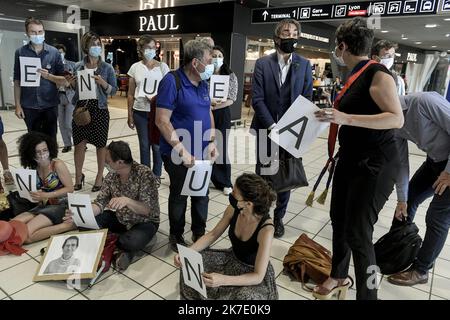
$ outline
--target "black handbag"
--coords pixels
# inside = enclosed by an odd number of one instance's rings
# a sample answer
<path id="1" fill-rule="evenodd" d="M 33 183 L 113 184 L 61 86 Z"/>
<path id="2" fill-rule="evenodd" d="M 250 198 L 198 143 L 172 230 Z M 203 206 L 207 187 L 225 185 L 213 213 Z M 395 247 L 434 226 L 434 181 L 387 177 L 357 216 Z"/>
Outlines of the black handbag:
<path id="1" fill-rule="evenodd" d="M 274 160 L 267 165 L 260 165 L 260 174 L 277 193 L 289 191 L 300 187 L 309 186 L 308 182 L 302 162 L 302 158 L 298 158 L 290 157 L 285 150 L 281 150 L 279 160 Z"/>
<path id="2" fill-rule="evenodd" d="M 15 192 L 10 192 L 7 196 L 13 216 L 16 216 L 24 212 L 26 212 L 33 208 L 34 208 L 39 205 L 38 203 L 34 203 L 26 199 L 20 197 L 18 191 L 13 191 Z"/>

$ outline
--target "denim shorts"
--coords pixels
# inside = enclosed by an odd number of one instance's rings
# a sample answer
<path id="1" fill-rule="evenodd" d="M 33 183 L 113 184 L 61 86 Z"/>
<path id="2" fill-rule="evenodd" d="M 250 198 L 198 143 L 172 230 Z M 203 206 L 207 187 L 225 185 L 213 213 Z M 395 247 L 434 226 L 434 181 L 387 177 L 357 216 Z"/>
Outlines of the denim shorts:
<path id="1" fill-rule="evenodd" d="M 68 205 L 67 198 L 60 200 L 59 204 L 53 205 L 39 205 L 28 211 L 33 214 L 37 215 L 41 214 L 45 216 L 55 225 L 59 224 L 63 222 L 63 217 L 65 216 L 65 212 L 68 207 Z"/>

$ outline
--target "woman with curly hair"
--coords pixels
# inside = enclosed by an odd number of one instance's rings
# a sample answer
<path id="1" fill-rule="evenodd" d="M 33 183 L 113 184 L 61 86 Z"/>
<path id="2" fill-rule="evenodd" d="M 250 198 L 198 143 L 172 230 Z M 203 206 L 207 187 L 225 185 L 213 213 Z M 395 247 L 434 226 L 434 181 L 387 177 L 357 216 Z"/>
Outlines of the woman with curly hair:
<path id="1" fill-rule="evenodd" d="M 68 207 L 67 202 L 67 193 L 74 192 L 73 182 L 68 169 L 65 163 L 57 158 L 58 148 L 56 142 L 51 138 L 44 134 L 36 132 L 30 132 L 19 138 L 19 153 L 21 164 L 24 168 L 33 169 L 37 172 L 36 186 L 37 192 L 30 192 L 32 199 L 36 202 L 36 206 L 27 212 L 22 213 L 12 219 L 26 223 L 28 230 L 28 236 L 24 243 L 30 243 L 42 240 L 48 238 L 53 235 L 65 232 L 73 229 L 73 226 L 63 223 L 63 218 Z"/>
<path id="2" fill-rule="evenodd" d="M 204 266 L 203 280 L 207 288 L 208 299 L 234 300 L 278 300 L 278 294 L 275 279 L 275 273 L 269 259 L 274 233 L 273 222 L 269 214 L 269 210 L 276 198 L 276 194 L 270 187 L 265 180 L 256 174 L 245 173 L 237 178 L 232 192 L 229 196 L 230 203 L 223 216 L 214 229 L 196 241 L 190 248 L 201 253 L 203 258 Z M 232 247 L 225 250 L 206 249 L 215 242 L 227 230 Z M 204 299 L 198 292 L 185 285 L 181 272 L 180 287 L 182 297 L 189 300 L 196 299 Z M 174 264 L 180 268 L 181 264 L 178 254 L 174 258 Z"/>

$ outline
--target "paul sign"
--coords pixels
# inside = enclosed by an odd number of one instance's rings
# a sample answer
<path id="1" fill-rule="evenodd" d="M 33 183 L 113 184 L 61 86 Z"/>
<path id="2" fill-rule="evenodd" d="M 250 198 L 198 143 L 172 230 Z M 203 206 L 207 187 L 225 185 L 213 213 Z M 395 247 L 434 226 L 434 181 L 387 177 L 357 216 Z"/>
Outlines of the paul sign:
<path id="1" fill-rule="evenodd" d="M 158 15 L 152 16 L 154 15 L 146 16 L 139 16 L 139 22 L 140 26 L 139 31 L 159 31 L 174 30 L 178 30 L 179 24 L 175 25 L 174 19 L 176 14 L 165 14 L 163 15 Z"/>

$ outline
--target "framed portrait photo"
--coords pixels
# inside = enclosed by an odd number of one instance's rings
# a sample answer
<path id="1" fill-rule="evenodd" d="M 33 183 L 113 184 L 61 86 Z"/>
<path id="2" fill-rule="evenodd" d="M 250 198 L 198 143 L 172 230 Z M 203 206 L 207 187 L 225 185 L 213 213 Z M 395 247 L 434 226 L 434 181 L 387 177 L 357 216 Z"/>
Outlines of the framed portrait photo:
<path id="1" fill-rule="evenodd" d="M 107 229 L 82 232 L 75 232 L 52 236 L 50 239 L 44 256 L 32 281 L 62 280 L 66 280 L 70 278 L 87 279 L 93 278 L 96 276 L 99 263 L 104 247 L 107 234 Z"/>

